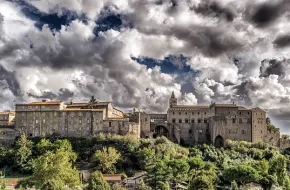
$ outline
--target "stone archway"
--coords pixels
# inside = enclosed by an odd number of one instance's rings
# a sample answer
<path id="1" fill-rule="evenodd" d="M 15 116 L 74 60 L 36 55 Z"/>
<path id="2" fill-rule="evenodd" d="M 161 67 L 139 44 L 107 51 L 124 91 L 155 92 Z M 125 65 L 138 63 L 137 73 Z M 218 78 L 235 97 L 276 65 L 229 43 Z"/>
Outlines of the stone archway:
<path id="1" fill-rule="evenodd" d="M 214 144 L 215 147 L 220 148 L 224 146 L 224 140 L 222 136 L 218 135 L 215 139 Z"/>
<path id="2" fill-rule="evenodd" d="M 160 137 L 158 136 L 163 136 L 167 138 L 169 137 L 169 131 L 166 127 L 162 125 L 159 125 L 154 128 L 153 138 Z"/>

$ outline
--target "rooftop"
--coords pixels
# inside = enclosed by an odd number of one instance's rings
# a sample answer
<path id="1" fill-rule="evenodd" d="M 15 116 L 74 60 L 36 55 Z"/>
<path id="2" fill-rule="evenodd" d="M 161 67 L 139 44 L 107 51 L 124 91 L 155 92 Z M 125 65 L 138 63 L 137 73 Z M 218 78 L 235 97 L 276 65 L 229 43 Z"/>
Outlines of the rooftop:
<path id="1" fill-rule="evenodd" d="M 121 176 L 120 174 L 103 174 L 104 180 L 109 181 L 122 181 Z"/>
<path id="2" fill-rule="evenodd" d="M 173 108 L 183 108 L 198 109 L 208 109 L 209 107 L 209 106 L 195 105 L 177 105 L 175 106 L 170 107 Z"/>
<path id="3" fill-rule="evenodd" d="M 35 102 L 24 104 L 16 104 L 19 105 L 59 105 L 63 102 L 61 101 L 43 101 L 39 102 Z"/>

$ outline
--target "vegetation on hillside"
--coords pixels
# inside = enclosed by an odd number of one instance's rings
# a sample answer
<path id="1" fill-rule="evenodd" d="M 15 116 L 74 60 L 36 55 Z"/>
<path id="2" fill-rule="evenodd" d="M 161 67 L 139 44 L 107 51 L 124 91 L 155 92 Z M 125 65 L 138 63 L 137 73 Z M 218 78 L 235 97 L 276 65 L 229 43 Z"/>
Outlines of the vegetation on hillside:
<path id="1" fill-rule="evenodd" d="M 270 189 L 274 187 L 281 187 L 284 189 L 290 189 L 290 180 L 289 176 L 290 168 L 290 157 L 286 150 L 283 155 L 277 148 L 270 147 L 263 143 L 255 143 L 226 141 L 224 148 L 219 149 L 209 145 L 198 145 L 190 147 L 182 147 L 169 141 L 165 137 L 160 137 L 156 139 L 144 139 L 138 140 L 130 136 L 123 137 L 123 136 L 101 134 L 92 139 L 76 138 L 62 139 L 56 136 L 45 139 L 36 138 L 31 140 L 21 136 L 12 148 L 0 150 L 0 167 L 11 173 L 15 172 L 27 174 L 31 176 L 18 184 L 18 187 L 23 187 L 34 186 L 40 189 L 62 189 L 66 187 L 73 189 L 79 187 L 85 187 L 89 189 L 122 189 L 122 187 L 115 185 L 111 187 L 104 180 L 102 174 L 106 173 L 122 173 L 126 176 L 132 176 L 137 171 L 147 171 L 147 176 L 144 182 L 139 187 L 140 190 L 159 189 L 167 190 L 171 187 L 182 187 L 194 190 L 203 190 L 224 189 L 228 188 L 237 189 L 237 187 L 252 183 L 260 184 L 265 189 Z M 81 184 L 76 167 L 77 163 L 86 163 L 91 171 L 95 171 L 87 184 Z"/>

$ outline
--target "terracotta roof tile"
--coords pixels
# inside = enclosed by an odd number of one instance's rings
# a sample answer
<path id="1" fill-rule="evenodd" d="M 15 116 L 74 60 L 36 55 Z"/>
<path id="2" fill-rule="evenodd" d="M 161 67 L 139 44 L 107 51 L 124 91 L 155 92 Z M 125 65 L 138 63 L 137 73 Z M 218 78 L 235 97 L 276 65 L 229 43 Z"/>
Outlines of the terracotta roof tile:
<path id="1" fill-rule="evenodd" d="M 120 174 L 103 174 L 104 179 L 107 181 L 122 181 L 121 176 Z"/>

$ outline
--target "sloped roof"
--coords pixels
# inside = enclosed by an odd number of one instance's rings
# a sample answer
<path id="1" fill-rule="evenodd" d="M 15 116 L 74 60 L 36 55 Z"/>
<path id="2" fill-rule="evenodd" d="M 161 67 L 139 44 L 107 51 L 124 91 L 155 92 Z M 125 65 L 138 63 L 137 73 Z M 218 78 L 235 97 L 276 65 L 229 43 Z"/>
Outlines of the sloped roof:
<path id="1" fill-rule="evenodd" d="M 216 104 L 213 106 L 218 107 L 227 107 L 225 108 L 233 107 L 237 107 L 237 105 L 233 104 Z"/>
<path id="2" fill-rule="evenodd" d="M 63 102 L 61 101 L 46 101 L 44 102 L 33 102 L 25 104 L 16 104 L 19 105 L 29 105 L 27 106 L 31 105 L 33 106 L 36 105 L 59 105 Z"/>
<path id="3" fill-rule="evenodd" d="M 121 176 L 120 174 L 103 174 L 104 180 L 109 181 L 122 181 Z"/>
<path id="4" fill-rule="evenodd" d="M 177 105 L 175 106 L 170 107 L 173 108 L 183 108 L 198 109 L 208 109 L 209 107 L 209 106 L 195 105 Z"/>

